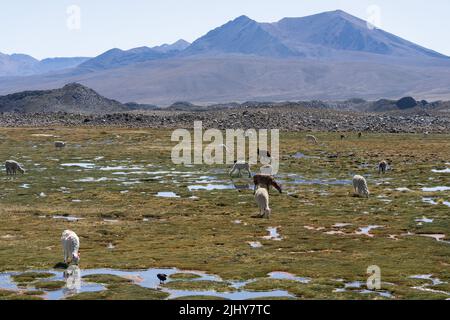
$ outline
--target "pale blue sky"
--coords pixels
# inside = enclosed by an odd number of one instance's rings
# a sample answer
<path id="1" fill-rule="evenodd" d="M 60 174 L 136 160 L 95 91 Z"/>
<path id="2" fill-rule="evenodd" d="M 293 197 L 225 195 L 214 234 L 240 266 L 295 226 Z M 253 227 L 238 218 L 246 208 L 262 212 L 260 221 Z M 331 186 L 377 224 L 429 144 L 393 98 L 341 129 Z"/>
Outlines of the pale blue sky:
<path id="1" fill-rule="evenodd" d="M 450 20 L 447 16 L 450 12 L 450 0 L 371 0 L 220 0 L 47 0 L 32 1 L 27 0 L 0 0 L 0 53 L 26 53 L 40 59 L 47 57 L 62 56 L 94 56 L 114 47 L 125 49 L 141 46 L 152 46 L 164 43 L 170 43 L 182 38 L 191 42 L 208 31 L 242 14 L 260 22 L 273 22 L 285 17 L 299 17 L 326 11 L 340 9 L 366 20 L 368 16 L 367 8 L 372 5 L 377 5 L 381 11 L 381 28 L 413 42 L 450 56 Z M 67 26 L 68 15 L 65 10 L 71 5 L 77 5 L 81 10 L 81 30 L 70 30 Z"/>

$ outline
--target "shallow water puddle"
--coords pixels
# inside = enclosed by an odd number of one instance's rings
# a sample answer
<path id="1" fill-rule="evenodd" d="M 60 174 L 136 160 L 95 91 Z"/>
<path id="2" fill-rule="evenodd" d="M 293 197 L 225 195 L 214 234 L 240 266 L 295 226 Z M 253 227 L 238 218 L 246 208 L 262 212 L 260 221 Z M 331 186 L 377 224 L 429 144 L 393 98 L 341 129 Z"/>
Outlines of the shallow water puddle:
<path id="1" fill-rule="evenodd" d="M 266 229 L 269 233 L 269 235 L 268 236 L 264 236 L 263 239 L 268 240 L 281 241 L 283 239 L 277 231 L 278 227 L 269 227 Z"/>
<path id="2" fill-rule="evenodd" d="M 173 192 L 158 192 L 155 196 L 159 197 L 174 198 L 180 198 L 180 196 Z"/>
<path id="3" fill-rule="evenodd" d="M 443 284 L 447 283 L 443 281 L 442 281 L 438 278 L 434 278 L 432 274 L 427 274 L 425 275 L 416 275 L 410 276 L 410 278 L 415 279 L 427 280 L 431 282 L 432 283 L 428 283 L 418 286 L 416 286 L 412 287 L 412 288 L 417 290 L 444 294 L 450 296 L 450 292 L 447 292 L 442 290 L 438 290 L 430 288 L 428 287 Z"/>
<path id="4" fill-rule="evenodd" d="M 450 173 L 450 168 L 447 168 L 443 169 L 432 169 L 431 171 L 434 173 Z"/>
<path id="5" fill-rule="evenodd" d="M 41 280 L 46 281 L 65 281 L 65 286 L 61 289 L 49 291 L 50 290 L 40 289 L 45 293 L 43 298 L 50 300 L 59 300 L 74 294 L 86 292 L 93 292 L 102 291 L 106 289 L 102 284 L 92 283 L 85 281 L 81 278 L 83 273 L 77 266 L 70 266 L 66 271 L 56 271 L 52 270 L 38 271 L 36 272 L 45 272 L 52 273 L 54 276 L 47 278 Z M 15 291 L 33 290 L 35 289 L 32 283 L 25 288 L 18 287 L 18 286 L 13 280 L 12 276 L 19 274 L 21 274 L 16 272 L 8 272 L 4 273 L 0 273 L 0 289 L 12 290 Z"/>
<path id="6" fill-rule="evenodd" d="M 93 177 L 85 177 L 87 178 L 83 178 L 79 179 L 73 181 L 76 182 L 103 182 L 112 180 L 106 177 L 95 178 Z"/>
<path id="7" fill-rule="evenodd" d="M 140 181 L 134 180 L 132 181 L 126 181 L 119 183 L 122 185 L 127 186 L 132 185 L 139 184 L 143 183 Z"/>
<path id="8" fill-rule="evenodd" d="M 235 186 L 232 184 L 224 185 L 226 184 L 209 184 L 205 185 L 192 185 L 188 186 L 188 190 L 190 191 L 205 190 L 209 191 L 216 190 L 224 190 L 235 189 Z"/>
<path id="9" fill-rule="evenodd" d="M 374 235 L 369 233 L 371 232 L 370 231 L 374 229 L 382 228 L 385 226 L 371 225 L 370 226 L 364 227 L 359 228 L 359 230 L 355 232 L 356 234 L 361 235 L 365 235 L 369 237 L 374 237 Z"/>
<path id="10" fill-rule="evenodd" d="M 134 166 L 130 167 L 124 166 L 107 166 L 103 167 L 100 167 L 99 170 L 104 171 L 111 171 L 128 170 L 141 170 L 144 168 L 141 166 Z M 142 173 L 140 172 L 134 172 L 137 173 Z"/>
<path id="11" fill-rule="evenodd" d="M 252 291 L 241 290 L 239 289 L 249 283 L 256 281 L 258 279 L 252 279 L 244 281 L 232 281 L 226 282 L 233 288 L 238 290 L 227 292 L 218 292 L 212 289 L 206 290 L 184 290 L 170 289 L 160 285 L 160 281 L 157 277 L 157 273 L 163 273 L 169 276 L 167 282 L 175 281 L 169 277 L 176 273 L 186 273 L 198 275 L 198 277 L 191 279 L 180 280 L 184 282 L 195 281 L 209 281 L 224 282 L 219 276 L 208 274 L 204 272 L 193 270 L 182 270 L 175 268 L 153 269 L 133 271 L 125 271 L 110 269 L 96 269 L 82 270 L 76 266 L 70 266 L 67 270 L 63 271 L 51 270 L 37 272 L 49 272 L 55 275 L 43 281 L 53 281 L 58 280 L 66 282 L 64 288 L 53 291 L 45 291 L 45 299 L 56 300 L 63 299 L 67 297 L 78 293 L 100 291 L 106 290 L 105 285 L 85 281 L 82 277 L 90 275 L 113 275 L 132 280 L 135 284 L 145 288 L 155 289 L 160 290 L 169 294 L 169 299 L 186 296 L 208 296 L 219 297 L 229 299 L 246 299 L 270 297 L 295 297 L 286 291 L 282 290 Z M 8 273 L 0 273 L 0 289 L 15 290 L 20 290 L 11 277 L 19 273 L 10 272 Z M 284 279 L 297 281 L 303 283 L 308 283 L 311 279 L 299 277 L 285 272 L 270 272 L 267 277 L 274 279 Z M 110 243 L 107 248 L 112 250 L 114 246 Z M 31 283 L 27 289 L 34 288 Z"/>
<path id="12" fill-rule="evenodd" d="M 416 219 L 415 220 L 416 222 L 423 223 L 431 223 L 435 220 L 433 219 L 426 218 L 424 215 L 424 217 Z"/>
<path id="13" fill-rule="evenodd" d="M 72 222 L 76 222 L 76 221 L 84 219 L 84 218 L 77 217 L 73 216 L 64 216 L 56 215 L 51 218 L 56 219 L 61 219 L 66 220 Z"/>
<path id="14" fill-rule="evenodd" d="M 246 242 L 251 246 L 249 247 L 256 248 L 261 248 L 263 245 L 258 241 L 248 241 L 250 242 Z"/>
<path id="15" fill-rule="evenodd" d="M 299 277 L 287 272 L 285 272 L 273 271 L 275 272 L 271 272 L 267 275 L 272 279 L 285 280 L 291 280 L 306 284 L 311 282 L 312 279 L 305 277 Z"/>
<path id="16" fill-rule="evenodd" d="M 450 201 L 435 201 L 434 199 L 430 198 L 422 198 L 422 200 L 423 202 L 428 203 L 434 205 L 442 204 L 447 206 L 450 207 Z"/>
<path id="17" fill-rule="evenodd" d="M 93 169 L 95 168 L 95 164 L 93 163 L 83 163 L 79 162 L 81 163 L 65 163 L 61 164 L 61 166 L 66 167 L 78 167 L 86 169 Z"/>
<path id="18" fill-rule="evenodd" d="M 434 192 L 449 191 L 450 189 L 450 187 L 446 186 L 439 186 L 435 187 L 426 187 L 422 188 L 422 191 L 427 192 Z"/>
<path id="19" fill-rule="evenodd" d="M 387 298 L 393 298 L 393 294 L 388 291 L 384 290 L 376 290 L 362 289 L 362 288 L 364 284 L 363 282 L 359 281 L 351 281 L 353 282 L 348 282 L 344 284 L 344 288 L 338 288 L 332 291 L 335 292 L 346 292 L 353 291 L 357 292 L 361 294 L 374 294 Z M 353 289 L 360 289 L 362 290 L 351 290 Z"/>
<path id="20" fill-rule="evenodd" d="M 400 188 L 396 188 L 395 190 L 401 192 L 411 192 L 412 190 L 406 187 L 398 187 Z"/>

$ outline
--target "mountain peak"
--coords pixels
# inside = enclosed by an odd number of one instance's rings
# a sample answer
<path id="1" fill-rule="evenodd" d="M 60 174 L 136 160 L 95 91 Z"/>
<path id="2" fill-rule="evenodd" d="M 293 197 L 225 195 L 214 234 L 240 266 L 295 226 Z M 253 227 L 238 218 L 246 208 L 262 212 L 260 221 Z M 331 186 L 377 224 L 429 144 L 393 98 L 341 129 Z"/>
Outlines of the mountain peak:
<path id="1" fill-rule="evenodd" d="M 81 84 L 76 82 L 71 82 L 73 83 L 68 83 L 65 85 L 64 85 L 62 89 L 65 90 L 84 90 L 89 89 L 89 88 Z"/>
<path id="2" fill-rule="evenodd" d="M 239 16 L 233 20 L 231 21 L 236 22 L 248 22 L 252 21 L 255 22 L 255 21 L 251 19 L 247 16 L 246 15 L 243 15 Z"/>
<path id="3" fill-rule="evenodd" d="M 189 45 L 191 44 L 187 41 L 183 39 L 180 39 L 178 40 L 171 45 Z"/>
<path id="4" fill-rule="evenodd" d="M 284 57 L 297 55 L 288 48 L 275 37 L 266 31 L 261 24 L 251 19 L 244 15 L 242 15 L 209 32 L 205 35 L 194 42 L 185 52 L 185 54 L 214 53 L 233 53 L 277 57 Z"/>
<path id="5" fill-rule="evenodd" d="M 159 46 L 152 47 L 151 49 L 152 49 L 159 52 L 165 53 L 173 51 L 173 52 L 178 51 L 182 51 L 187 48 L 190 44 L 189 42 L 183 39 L 180 39 L 175 42 L 171 44 L 168 44 L 166 43 Z"/>

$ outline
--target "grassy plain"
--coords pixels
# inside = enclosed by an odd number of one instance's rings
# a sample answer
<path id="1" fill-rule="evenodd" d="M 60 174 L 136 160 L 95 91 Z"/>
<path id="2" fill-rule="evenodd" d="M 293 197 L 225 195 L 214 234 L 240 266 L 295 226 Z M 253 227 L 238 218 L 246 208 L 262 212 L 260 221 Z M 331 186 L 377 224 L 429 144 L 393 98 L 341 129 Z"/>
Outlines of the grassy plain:
<path id="1" fill-rule="evenodd" d="M 246 286 L 248 290 L 284 289 L 296 297 L 306 299 L 360 299 L 383 298 L 375 294 L 360 294 L 351 289 L 341 292 L 334 292 L 348 281 L 367 281 L 366 268 L 375 264 L 381 268 L 382 290 L 389 290 L 396 299 L 449 298 L 446 294 L 416 290 L 411 287 L 430 282 L 426 280 L 410 279 L 412 275 L 431 274 L 445 282 L 450 282 L 450 243 L 421 235 L 441 234 L 450 239 L 450 208 L 441 202 L 450 200 L 449 191 L 423 192 L 422 187 L 450 186 L 450 174 L 431 171 L 450 167 L 450 135 L 378 134 L 364 134 L 362 139 L 351 133 L 342 141 L 337 133 L 315 133 L 320 145 L 307 144 L 305 137 L 308 133 L 282 133 L 280 139 L 280 163 L 279 178 L 285 191 L 282 195 L 271 190 L 272 217 L 268 220 L 253 218 L 257 210 L 251 190 L 207 190 L 189 191 L 188 185 L 231 184 L 226 165 L 184 167 L 172 164 L 170 154 L 175 143 L 170 141 L 171 130 L 100 128 L 21 128 L 17 129 L 0 129 L 0 151 L 2 161 L 14 159 L 22 163 L 27 170 L 26 174 L 14 177 L 0 176 L 0 271 L 48 270 L 63 259 L 59 238 L 63 229 L 73 229 L 81 238 L 81 268 L 145 269 L 152 267 L 175 267 L 185 270 L 199 270 L 218 275 L 225 280 L 261 279 Z M 105 292 L 81 294 L 78 298 L 166 298 L 164 294 L 149 292 L 133 284 L 113 281 Z M 348 181 L 357 173 L 366 176 L 371 194 L 369 199 L 354 197 L 352 188 Z M 263 279 L 271 271 L 283 271 L 313 279 L 308 285 L 289 280 Z M 379 176 L 375 166 L 382 158 L 392 162 L 392 168 L 385 176 Z M 277 241 L 264 239 L 268 227 L 276 227 L 283 240 Z M 18 294 L 2 290 L 0 298 L 37 298 L 33 295 Z M 382 226 L 369 232 L 373 237 L 358 233 L 360 228 L 371 225 Z M 56 139 L 65 141 L 69 144 L 64 150 L 55 150 L 53 143 Z M 175 192 L 180 198 L 156 197 L 157 192 Z M 174 287 L 190 287 L 181 279 L 165 285 Z M 262 248 L 250 248 L 250 241 L 260 241 Z M 225 291 L 224 285 L 211 282 L 212 287 Z M 233 183 L 246 184 L 251 182 L 242 177 Z M 415 220 L 423 217 L 433 220 L 432 224 Z M 442 284 L 435 288 L 449 292 L 448 285 Z M 69 217 L 83 218 L 72 222 L 60 217 Z M 423 202 L 423 197 L 430 198 L 438 204 Z M 207 285 L 193 281 L 192 288 Z M 293 157 L 298 151 L 307 156 Z M 351 224 L 338 228 L 335 223 Z"/>

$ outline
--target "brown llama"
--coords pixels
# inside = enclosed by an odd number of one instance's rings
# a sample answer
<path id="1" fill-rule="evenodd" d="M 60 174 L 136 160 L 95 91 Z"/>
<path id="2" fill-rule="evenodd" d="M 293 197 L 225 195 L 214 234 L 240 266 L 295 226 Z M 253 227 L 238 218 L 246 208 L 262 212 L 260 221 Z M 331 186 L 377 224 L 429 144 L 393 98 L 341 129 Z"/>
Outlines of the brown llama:
<path id="1" fill-rule="evenodd" d="M 254 193 L 256 192 L 257 186 L 261 186 L 265 188 L 266 188 L 268 192 L 270 190 L 270 186 L 272 186 L 276 189 L 282 194 L 282 190 L 280 185 L 275 181 L 274 177 L 270 175 L 261 174 L 257 174 L 253 176 L 254 186 Z"/>

